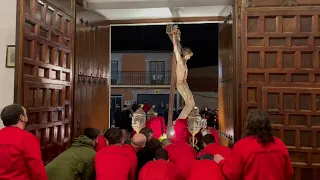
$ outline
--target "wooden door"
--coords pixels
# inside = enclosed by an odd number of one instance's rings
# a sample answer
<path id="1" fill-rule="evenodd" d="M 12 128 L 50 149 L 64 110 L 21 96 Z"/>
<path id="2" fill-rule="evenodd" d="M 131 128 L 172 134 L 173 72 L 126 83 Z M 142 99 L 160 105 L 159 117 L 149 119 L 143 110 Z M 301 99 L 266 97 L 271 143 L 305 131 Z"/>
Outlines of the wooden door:
<path id="1" fill-rule="evenodd" d="M 312 8 L 300 7 L 284 7 L 279 8 L 247 8 L 243 15 L 242 24 L 242 63 L 243 72 L 242 77 L 243 82 L 242 95 L 242 119 L 245 120 L 248 110 L 262 107 L 269 111 L 275 134 L 287 145 L 295 173 L 294 180 L 316 180 L 320 179 L 320 77 L 319 62 L 320 40 L 320 24 L 319 11 Z"/>
<path id="2" fill-rule="evenodd" d="M 76 122 L 76 125 L 74 129 L 76 135 L 79 135 L 83 133 L 84 129 L 89 127 L 101 129 L 108 128 L 110 124 L 110 94 L 111 72 L 110 67 L 111 63 L 110 58 L 110 32 L 111 34 L 110 26 L 96 26 L 87 21 L 85 22 L 81 20 L 81 24 L 77 24 L 76 31 L 76 58 L 75 63 L 75 81 L 74 118 Z M 82 18 L 86 20 L 86 17 Z"/>
<path id="3" fill-rule="evenodd" d="M 17 18 L 16 50 L 17 58 L 16 63 L 15 86 L 15 102 L 23 105 L 27 110 L 29 118 L 29 123 L 26 129 L 37 136 L 40 140 L 43 160 L 46 164 L 61 152 L 65 150 L 71 139 L 73 121 L 72 117 L 73 93 L 72 87 L 73 75 L 74 10 L 75 5 L 73 0 L 63 1 L 63 5 L 58 2 L 53 0 L 17 0 Z M 68 3 L 68 7 L 63 6 Z"/>
<path id="4" fill-rule="evenodd" d="M 235 65 L 233 55 L 233 38 L 232 40 L 233 35 L 232 24 L 225 23 L 219 25 L 219 29 L 218 40 L 219 44 L 218 48 L 219 58 L 218 67 L 219 65 L 218 80 L 218 94 L 219 108 L 218 106 L 219 112 L 219 126 L 220 126 L 219 130 L 225 134 L 223 135 L 234 137 L 234 120 L 235 116 L 234 114 L 236 106 L 235 99 L 235 94 L 236 89 L 234 83 L 235 79 L 234 78 L 234 70 Z M 221 144 L 227 145 L 229 139 L 224 136 L 221 136 Z"/>

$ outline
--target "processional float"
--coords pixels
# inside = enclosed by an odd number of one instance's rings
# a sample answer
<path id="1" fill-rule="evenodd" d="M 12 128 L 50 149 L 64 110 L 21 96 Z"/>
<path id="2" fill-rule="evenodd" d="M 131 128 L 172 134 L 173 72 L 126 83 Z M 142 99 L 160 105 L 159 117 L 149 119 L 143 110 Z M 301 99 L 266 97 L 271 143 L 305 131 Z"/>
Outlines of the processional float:
<path id="1" fill-rule="evenodd" d="M 202 128 L 206 128 L 206 119 L 202 119 L 199 113 L 199 109 L 195 106 L 191 111 L 188 116 L 188 130 L 192 136 L 189 140 L 190 144 L 194 147 L 196 146 L 197 142 L 197 140 L 195 136 Z M 176 89 L 176 81 L 177 83 L 176 74 L 177 61 L 174 54 L 173 56 L 172 65 L 170 92 L 169 106 L 168 115 L 168 119 L 167 136 L 168 138 L 171 134 L 172 136 L 173 128 L 173 123 L 172 119 L 173 117 L 174 101 L 174 97 Z M 141 106 L 137 111 L 133 113 L 132 122 L 132 126 L 135 131 L 138 132 L 145 126 L 147 116 L 145 112 L 143 110 Z M 182 47 L 180 42 L 181 38 L 181 32 L 176 25 L 169 24 L 166 29 L 166 33 L 167 33 L 172 42 L 177 42 L 178 52 L 174 52 L 174 53 L 178 53 L 181 57 L 182 51 Z M 180 94 L 185 93 L 178 89 L 178 90 Z M 194 102 L 194 100 L 192 94 L 191 93 L 191 97 Z M 176 33 L 175 37 L 173 34 Z M 177 39 L 172 39 L 175 38 Z M 150 113 L 149 116 L 151 115 Z"/>

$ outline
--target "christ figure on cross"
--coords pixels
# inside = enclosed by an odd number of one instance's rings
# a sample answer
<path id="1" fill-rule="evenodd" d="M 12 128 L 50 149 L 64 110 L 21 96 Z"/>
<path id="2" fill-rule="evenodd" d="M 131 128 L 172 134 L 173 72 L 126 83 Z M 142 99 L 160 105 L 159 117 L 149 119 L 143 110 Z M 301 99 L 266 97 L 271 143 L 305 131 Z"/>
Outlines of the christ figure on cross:
<path id="1" fill-rule="evenodd" d="M 178 91 L 184 100 L 185 101 L 185 105 L 178 118 L 179 119 L 187 119 L 189 115 L 194 108 L 195 106 L 195 102 L 191 91 L 187 83 L 187 79 L 188 71 L 187 62 L 193 55 L 193 53 L 190 48 L 181 48 L 180 41 L 181 37 L 181 33 L 177 26 L 173 26 L 172 29 L 171 35 L 172 35 L 171 39 L 173 43 L 174 49 L 174 53 L 177 64 L 176 67 L 176 87 Z"/>

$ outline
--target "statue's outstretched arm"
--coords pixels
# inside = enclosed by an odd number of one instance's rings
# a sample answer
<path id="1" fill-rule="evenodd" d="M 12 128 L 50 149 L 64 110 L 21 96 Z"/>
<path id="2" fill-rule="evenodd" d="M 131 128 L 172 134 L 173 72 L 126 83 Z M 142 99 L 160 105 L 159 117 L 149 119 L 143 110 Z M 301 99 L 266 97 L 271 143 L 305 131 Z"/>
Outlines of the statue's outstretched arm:
<path id="1" fill-rule="evenodd" d="M 178 42 L 177 44 L 177 40 L 175 32 L 173 35 L 173 39 L 174 53 L 175 54 L 177 63 L 181 64 L 183 63 L 182 60 L 181 56 L 182 58 L 180 46 L 178 46 L 178 44 L 179 43 L 180 44 L 179 40 Z"/>

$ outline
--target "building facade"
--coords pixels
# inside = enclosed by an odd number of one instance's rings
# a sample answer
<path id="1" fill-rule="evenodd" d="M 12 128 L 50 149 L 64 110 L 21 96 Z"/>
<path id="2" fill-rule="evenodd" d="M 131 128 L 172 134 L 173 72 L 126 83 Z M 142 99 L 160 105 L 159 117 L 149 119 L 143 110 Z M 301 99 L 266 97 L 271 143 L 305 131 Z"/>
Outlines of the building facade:
<path id="1" fill-rule="evenodd" d="M 153 105 L 158 106 L 160 103 L 169 104 L 170 87 L 172 52 L 151 52 L 143 51 L 139 52 L 135 51 L 130 51 L 128 52 L 113 52 L 111 55 L 111 109 L 114 109 L 116 105 L 122 106 L 127 105 L 129 106 L 135 102 L 139 103 L 143 103 L 144 100 L 147 100 L 149 105 Z M 175 103 L 177 108 L 179 105 L 179 97 L 176 91 Z"/>
<path id="2" fill-rule="evenodd" d="M 111 55 L 111 109 L 114 109 L 117 105 L 121 106 L 125 105 L 129 106 L 135 102 L 139 103 L 143 103 L 144 100 L 147 100 L 149 105 L 159 106 L 161 102 L 165 104 L 169 103 L 171 72 L 172 52 L 140 52 L 133 51 L 129 52 L 113 52 Z M 217 66 L 211 66 L 209 67 L 190 69 L 188 72 L 188 81 L 190 88 L 193 93 L 197 106 L 201 107 L 206 106 L 212 109 L 217 109 L 217 81 L 218 71 Z M 178 108 L 181 104 L 181 99 L 178 92 L 176 92 L 175 101 L 175 107 Z"/>

